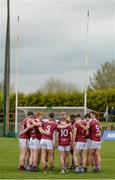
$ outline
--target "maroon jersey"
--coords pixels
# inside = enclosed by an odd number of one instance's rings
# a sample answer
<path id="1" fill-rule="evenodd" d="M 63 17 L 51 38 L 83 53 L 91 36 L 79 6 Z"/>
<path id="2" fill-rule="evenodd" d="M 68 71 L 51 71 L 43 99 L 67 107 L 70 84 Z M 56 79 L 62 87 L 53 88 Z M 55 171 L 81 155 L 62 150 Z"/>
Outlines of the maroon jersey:
<path id="1" fill-rule="evenodd" d="M 30 132 L 30 137 L 35 138 L 40 140 L 41 138 L 41 134 L 38 128 L 39 127 L 35 127 L 31 129 Z"/>
<path id="2" fill-rule="evenodd" d="M 50 135 L 48 135 L 42 134 L 41 139 L 44 139 L 53 140 L 53 134 L 54 132 L 57 128 L 58 124 L 54 121 L 46 121 L 48 122 L 44 122 L 42 127 L 44 131 L 46 131 L 50 133 Z"/>
<path id="3" fill-rule="evenodd" d="M 22 131 L 27 128 L 27 123 L 28 125 L 31 121 L 31 119 L 25 118 L 21 123 L 21 128 L 20 126 L 21 131 Z M 30 131 L 28 130 L 27 132 L 19 136 L 19 138 L 25 139 L 29 139 L 30 137 Z"/>
<path id="4" fill-rule="evenodd" d="M 79 124 L 75 123 L 75 128 L 77 128 L 76 138 L 75 141 L 78 142 L 86 142 L 87 140 L 86 130 L 83 129 Z M 87 126 L 87 123 L 83 120 L 80 122 L 85 126 Z"/>
<path id="5" fill-rule="evenodd" d="M 89 133 L 86 137 L 86 139 L 90 139 Z"/>
<path id="6" fill-rule="evenodd" d="M 38 128 L 40 128 L 37 126 L 35 127 L 33 127 L 30 131 L 30 137 L 35 138 L 40 140 L 41 138 L 41 134 Z M 37 120 L 34 120 L 37 124 L 38 122 Z M 41 125 L 42 125 L 41 123 L 40 127 Z M 39 123 L 40 123 L 41 122 L 39 122 Z M 31 124 L 32 124 L 32 123 L 31 122 Z"/>
<path id="7" fill-rule="evenodd" d="M 58 129 L 57 133 L 58 131 L 58 145 L 63 146 L 69 146 L 71 141 L 71 138 L 70 134 L 72 131 L 71 127 L 67 127 L 69 128 L 62 129 Z"/>
<path id="8" fill-rule="evenodd" d="M 100 127 L 97 119 L 93 119 L 90 123 L 90 127 L 89 131 L 90 139 L 96 141 L 101 141 L 101 137 L 99 135 L 98 137 L 96 136 L 99 132 L 100 134 Z"/>
<path id="9" fill-rule="evenodd" d="M 89 138 L 90 140 L 89 132 L 88 133 L 86 136 L 87 141 Z M 84 118 L 84 120 L 87 124 L 87 126 L 90 122 L 91 121 L 86 121 Z"/>

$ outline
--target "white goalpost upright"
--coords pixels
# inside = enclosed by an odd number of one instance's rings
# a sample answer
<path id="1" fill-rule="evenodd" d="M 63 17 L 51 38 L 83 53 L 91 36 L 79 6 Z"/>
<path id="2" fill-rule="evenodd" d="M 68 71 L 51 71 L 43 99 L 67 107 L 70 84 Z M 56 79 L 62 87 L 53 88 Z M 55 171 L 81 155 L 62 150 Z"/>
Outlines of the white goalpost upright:
<path id="1" fill-rule="evenodd" d="M 89 11 L 87 11 L 87 18 L 86 33 L 86 43 L 85 58 L 85 85 L 84 100 L 84 116 L 87 112 L 87 91 L 88 85 L 87 81 L 88 75 L 88 40 L 89 26 Z"/>

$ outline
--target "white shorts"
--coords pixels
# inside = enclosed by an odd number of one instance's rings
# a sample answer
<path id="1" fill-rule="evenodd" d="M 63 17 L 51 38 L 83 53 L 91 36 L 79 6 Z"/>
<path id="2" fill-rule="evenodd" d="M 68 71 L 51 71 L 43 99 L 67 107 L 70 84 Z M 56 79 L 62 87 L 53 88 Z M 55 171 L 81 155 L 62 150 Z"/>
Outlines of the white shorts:
<path id="1" fill-rule="evenodd" d="M 68 152 L 70 152 L 70 145 L 68 146 L 60 146 L 59 144 L 58 149 L 59 151 Z"/>
<path id="2" fill-rule="evenodd" d="M 75 144 L 76 149 L 81 150 L 87 150 L 87 142 L 76 142 L 76 146 Z"/>
<path id="3" fill-rule="evenodd" d="M 53 142 L 53 140 L 43 139 L 41 139 L 40 143 L 41 149 L 52 150 L 54 149 Z"/>
<path id="4" fill-rule="evenodd" d="M 26 148 L 29 148 L 29 139 L 21 139 L 20 137 L 19 142 L 19 146 L 24 148 L 28 147 Z"/>
<path id="5" fill-rule="evenodd" d="M 90 149 L 100 149 L 101 147 L 101 141 L 99 141 L 89 140 L 91 141 L 90 145 Z"/>
<path id="6" fill-rule="evenodd" d="M 91 145 L 91 140 L 89 139 L 87 139 L 87 148 L 89 149 Z"/>
<path id="7" fill-rule="evenodd" d="M 40 145 L 40 140 L 35 138 L 35 139 L 31 137 L 30 139 L 29 146 L 30 149 L 40 149 L 41 148 Z"/>

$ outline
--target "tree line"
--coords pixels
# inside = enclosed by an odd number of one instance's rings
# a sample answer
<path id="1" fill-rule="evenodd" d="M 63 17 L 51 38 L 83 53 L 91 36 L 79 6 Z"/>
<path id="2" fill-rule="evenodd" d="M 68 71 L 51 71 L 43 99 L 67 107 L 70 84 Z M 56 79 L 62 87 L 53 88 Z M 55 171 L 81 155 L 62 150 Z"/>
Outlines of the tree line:
<path id="1" fill-rule="evenodd" d="M 49 107 L 58 106 L 84 106 L 84 94 L 83 92 L 79 90 L 77 86 L 70 82 L 70 83 L 65 82 L 51 78 L 45 84 L 42 88 L 35 92 L 27 94 L 22 93 L 19 93 L 19 101 L 18 105 L 21 106 L 45 106 Z M 111 106 L 115 107 L 115 60 L 111 61 L 113 62 L 107 62 L 101 65 L 100 69 L 97 70 L 90 79 L 90 83 L 88 87 L 88 100 L 87 105 L 88 103 L 88 108 L 95 110 L 99 112 L 104 112 L 106 108 L 106 106 Z M 15 93 L 13 89 L 13 85 L 10 88 L 10 110 L 11 112 L 15 112 Z M 3 111 L 3 90 L 2 92 L 3 87 L 3 83 L 1 81 L 0 86 L 0 113 L 4 112 Z"/>
<path id="2" fill-rule="evenodd" d="M 58 106 L 84 106 L 84 94 L 83 92 L 75 91 L 70 93 L 68 92 L 58 92 L 54 93 L 48 92 L 49 93 L 44 93 L 40 91 L 36 91 L 38 92 L 31 93 L 29 94 L 19 93 L 19 106 L 45 106 L 49 107 Z M 111 106 L 115 107 L 115 88 L 111 89 L 107 89 L 94 91 L 90 90 L 88 92 L 88 108 L 95 110 L 99 112 L 105 112 L 106 106 Z M 10 99 L 10 108 L 11 112 L 15 112 L 15 93 L 12 93 Z M 3 111 L 2 106 L 2 94 L 0 94 L 0 113 L 4 112 Z"/>

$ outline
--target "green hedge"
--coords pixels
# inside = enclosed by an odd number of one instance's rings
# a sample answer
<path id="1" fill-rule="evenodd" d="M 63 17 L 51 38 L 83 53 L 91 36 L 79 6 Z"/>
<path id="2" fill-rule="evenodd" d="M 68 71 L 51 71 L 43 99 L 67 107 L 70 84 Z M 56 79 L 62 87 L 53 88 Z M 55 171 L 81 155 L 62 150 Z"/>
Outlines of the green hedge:
<path id="1" fill-rule="evenodd" d="M 19 96 L 19 106 L 49 106 L 47 107 L 56 106 L 83 106 L 84 104 L 84 93 L 76 91 L 76 92 L 69 93 L 61 92 L 54 94 L 51 93 L 45 94 L 39 91 L 34 93 L 28 94 L 20 93 Z M 115 107 L 115 88 L 113 89 L 109 89 L 93 91 L 89 90 L 88 93 L 88 107 L 92 109 L 100 112 L 104 112 L 107 105 Z M 15 112 L 15 94 L 12 93 L 11 96 L 10 100 L 11 106 L 10 105 L 11 111 L 11 112 Z M 0 93 L 0 112 L 2 112 L 2 93 Z"/>

